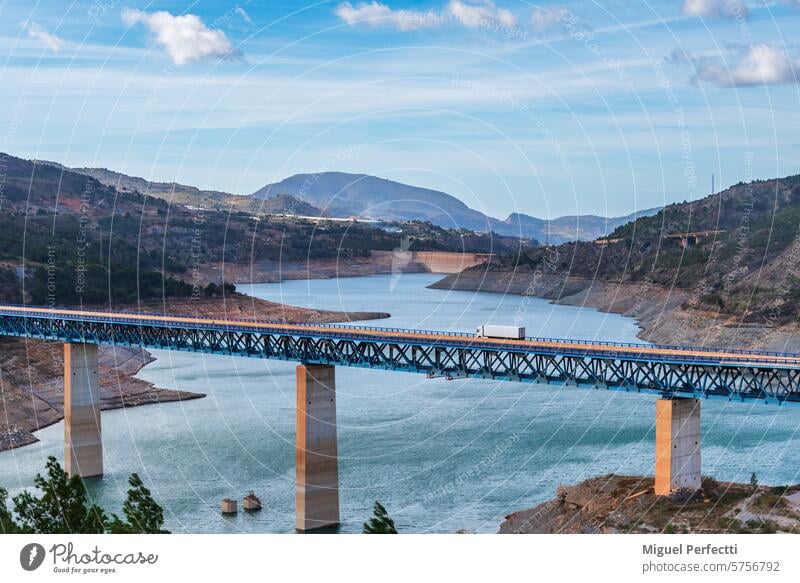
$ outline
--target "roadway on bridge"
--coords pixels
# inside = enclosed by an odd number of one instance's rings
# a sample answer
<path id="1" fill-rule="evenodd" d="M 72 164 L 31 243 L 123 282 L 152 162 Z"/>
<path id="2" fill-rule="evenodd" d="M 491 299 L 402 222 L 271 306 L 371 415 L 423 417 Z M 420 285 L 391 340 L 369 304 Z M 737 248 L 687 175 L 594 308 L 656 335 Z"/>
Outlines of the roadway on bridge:
<path id="1" fill-rule="evenodd" d="M 12 306 L 0 306 L 0 315 L 17 315 L 31 317 L 61 318 L 73 320 L 110 320 L 131 325 L 164 325 L 189 326 L 196 325 L 221 329 L 247 328 L 285 334 L 287 330 L 303 334 L 312 332 L 316 335 L 341 334 L 373 341 L 389 338 L 405 338 L 411 341 L 423 341 L 427 344 L 451 344 L 455 341 L 485 347 L 495 346 L 499 349 L 519 349 L 530 351 L 545 349 L 552 351 L 579 351 L 589 356 L 595 354 L 602 357 L 618 354 L 622 358 L 629 356 L 659 359 L 666 357 L 678 359 L 702 359 L 706 365 L 711 360 L 728 365 L 765 367 L 772 365 L 779 366 L 800 367 L 800 355 L 747 351 L 725 350 L 709 348 L 678 347 L 638 344 L 593 343 L 585 341 L 528 338 L 524 340 L 516 340 L 480 337 L 474 335 L 448 332 L 395 330 L 391 328 L 281 323 L 249 320 L 199 318 L 186 316 L 168 316 L 119 312 Z"/>

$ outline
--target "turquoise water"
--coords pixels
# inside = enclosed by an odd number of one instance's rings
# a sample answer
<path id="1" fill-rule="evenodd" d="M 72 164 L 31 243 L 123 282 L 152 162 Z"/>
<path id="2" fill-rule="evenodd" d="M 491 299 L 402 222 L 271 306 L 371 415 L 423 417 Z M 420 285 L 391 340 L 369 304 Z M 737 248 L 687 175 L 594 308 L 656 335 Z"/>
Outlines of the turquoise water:
<path id="1" fill-rule="evenodd" d="M 401 530 L 409 532 L 495 531 L 505 514 L 550 499 L 559 483 L 570 484 L 601 473 L 652 474 L 655 397 L 595 390 L 477 380 L 428 380 L 422 375 L 341 368 L 337 368 L 342 531 L 358 532 L 377 498 L 387 507 Z M 139 472 L 166 510 L 168 529 L 186 532 L 293 532 L 294 503 L 294 363 L 156 351 L 157 360 L 139 374 L 160 386 L 207 393 L 206 399 L 103 413 L 106 475 L 90 487 L 102 506 L 119 512 L 130 472 Z M 631 318 L 568 306 L 556 306 L 535 298 L 425 289 L 437 276 L 412 274 L 241 286 L 242 291 L 267 299 L 316 308 L 389 311 L 393 317 L 372 324 L 418 328 L 469 330 L 484 322 L 525 324 L 530 335 L 624 341 L 634 341 L 637 328 Z M 800 408 L 706 402 L 703 406 L 703 472 L 727 480 L 747 481 L 754 470 L 762 484 L 800 482 Z M 46 455 L 62 456 L 63 426 L 59 423 L 38 433 L 41 443 L 0 454 L 0 483 L 13 493 L 31 485 L 34 474 L 42 469 Z M 267 506 L 260 514 L 222 518 L 217 510 L 223 496 L 239 498 L 252 488 Z"/>

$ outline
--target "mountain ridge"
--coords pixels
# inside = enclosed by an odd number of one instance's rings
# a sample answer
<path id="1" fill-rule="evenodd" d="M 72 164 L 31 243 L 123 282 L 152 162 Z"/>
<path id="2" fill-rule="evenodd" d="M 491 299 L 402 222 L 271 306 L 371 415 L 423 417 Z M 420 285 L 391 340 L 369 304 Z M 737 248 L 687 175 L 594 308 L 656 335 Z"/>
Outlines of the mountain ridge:
<path id="1" fill-rule="evenodd" d="M 428 221 L 443 228 L 462 228 L 480 232 L 495 232 L 501 235 L 525 237 L 550 244 L 558 244 L 574 240 L 593 240 L 607 235 L 616 228 L 642 216 L 654 215 L 661 207 L 636 211 L 625 216 L 607 217 L 592 214 L 563 216 L 552 219 L 545 219 L 514 211 L 504 219 L 495 218 L 472 208 L 456 197 L 445 192 L 411 185 L 363 173 L 327 172 L 294 174 L 278 182 L 267 184 L 247 196 L 215 190 L 208 190 L 175 182 L 152 181 L 105 168 L 79 167 L 72 168 L 52 161 L 38 160 L 37 162 L 91 177 L 103 184 L 125 192 L 137 191 L 173 203 L 221 210 L 232 209 L 255 212 L 282 213 L 295 208 L 306 211 L 293 213 L 346 218 L 352 216 L 390 221 Z"/>
<path id="2" fill-rule="evenodd" d="M 560 243 L 572 240 L 592 240 L 605 235 L 634 218 L 655 214 L 661 207 L 636 211 L 622 217 L 602 217 L 595 215 L 575 215 L 546 220 L 523 213 L 511 213 L 504 221 L 471 208 L 459 199 L 445 192 L 410 185 L 366 174 L 337 172 L 295 174 L 275 183 L 268 184 L 252 193 L 252 198 L 267 199 L 279 194 L 287 194 L 310 203 L 330 215 L 360 216 L 364 218 L 390 220 L 427 220 L 445 228 L 463 228 L 480 231 L 493 231 L 501 235 L 521 236 L 551 243 Z"/>
<path id="3" fill-rule="evenodd" d="M 222 191 L 201 189 L 201 188 L 176 182 L 152 181 L 141 177 L 128 175 L 111 169 L 96 167 L 69 167 L 57 162 L 45 160 L 36 160 L 37 164 L 47 165 L 63 170 L 93 178 L 105 186 L 113 187 L 119 191 L 127 193 L 137 192 L 158 198 L 174 204 L 179 204 L 195 206 L 200 205 L 212 209 L 220 210 L 230 208 L 238 208 L 243 210 L 250 204 L 246 197 Z"/>

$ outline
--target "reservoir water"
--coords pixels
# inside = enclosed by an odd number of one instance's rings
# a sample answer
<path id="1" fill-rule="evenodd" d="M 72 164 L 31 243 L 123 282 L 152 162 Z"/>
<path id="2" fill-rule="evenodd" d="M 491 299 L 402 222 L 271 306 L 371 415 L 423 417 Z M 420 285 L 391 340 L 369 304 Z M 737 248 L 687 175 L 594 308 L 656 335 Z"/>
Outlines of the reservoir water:
<path id="1" fill-rule="evenodd" d="M 556 487 L 605 473 L 653 474 L 655 396 L 597 390 L 494 381 L 429 379 L 419 375 L 338 367 L 337 376 L 342 532 L 359 532 L 376 499 L 384 503 L 402 532 L 495 531 L 506 514 L 553 498 Z M 106 476 L 90 483 L 91 492 L 106 509 L 119 513 L 130 473 L 138 472 L 165 509 L 168 528 L 175 532 L 293 532 L 294 494 L 294 363 L 156 351 L 157 360 L 140 371 L 140 377 L 163 387 L 207 393 L 204 399 L 102 413 Z M 486 322 L 525 325 L 529 335 L 636 342 L 637 327 L 631 319 L 586 308 L 558 306 L 536 298 L 426 289 L 439 276 L 412 274 L 239 286 L 242 291 L 270 300 L 314 308 L 389 311 L 393 317 L 368 324 L 466 331 Z M 703 404 L 703 472 L 722 480 L 748 481 L 754 471 L 763 485 L 800 482 L 800 408 L 709 401 Z M 32 484 L 48 455 L 63 456 L 63 425 L 59 423 L 37 433 L 40 443 L 0 454 L 0 483 L 13 495 Z M 253 489 L 266 505 L 260 514 L 221 517 L 218 504 L 223 497 L 240 498 Z"/>

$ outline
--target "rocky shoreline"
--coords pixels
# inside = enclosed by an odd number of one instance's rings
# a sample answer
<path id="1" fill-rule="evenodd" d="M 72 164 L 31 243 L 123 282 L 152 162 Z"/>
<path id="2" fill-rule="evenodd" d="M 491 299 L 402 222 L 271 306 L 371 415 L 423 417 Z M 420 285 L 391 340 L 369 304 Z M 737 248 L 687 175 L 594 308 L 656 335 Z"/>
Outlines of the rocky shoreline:
<path id="1" fill-rule="evenodd" d="M 33 432 L 63 420 L 63 343 L 25 339 L 0 338 L 0 451 L 17 448 L 38 441 Z M 275 303 L 240 294 L 234 294 L 221 299 L 170 300 L 116 308 L 120 310 L 142 313 L 160 313 L 247 320 L 270 320 L 304 322 L 347 322 L 389 317 L 388 313 L 372 312 L 360 312 L 350 313 L 309 309 Z M 204 394 L 160 388 L 135 376 L 145 365 L 155 360 L 147 350 L 127 347 L 100 347 L 99 354 L 101 410 L 105 410 L 202 398 Z"/>
<path id="2" fill-rule="evenodd" d="M 589 479 L 573 486 L 559 486 L 555 498 L 530 509 L 515 512 L 507 516 L 499 529 L 500 534 L 661 533 L 800 533 L 800 485 L 771 487 L 737 483 L 718 482 L 712 478 L 704 477 L 701 490 L 693 493 L 678 493 L 668 497 L 654 496 L 652 477 L 608 475 Z"/>
<path id="3" fill-rule="evenodd" d="M 773 325 L 769 322 L 757 323 L 744 323 L 738 318 L 690 307 L 690 295 L 685 291 L 665 288 L 646 282 L 636 284 L 607 282 L 566 277 L 555 274 L 521 271 L 488 271 L 480 269 L 471 269 L 447 276 L 431 285 L 430 288 L 505 293 L 543 298 L 559 304 L 589 307 L 634 318 L 641 329 L 638 336 L 646 341 L 661 344 L 707 346 L 756 349 L 784 352 L 800 352 L 800 327 L 796 324 Z"/>

